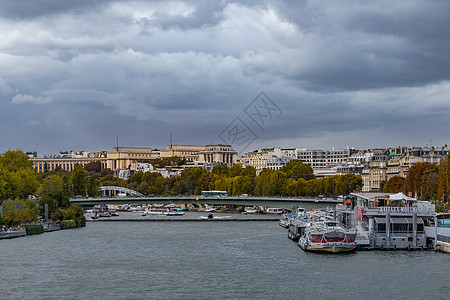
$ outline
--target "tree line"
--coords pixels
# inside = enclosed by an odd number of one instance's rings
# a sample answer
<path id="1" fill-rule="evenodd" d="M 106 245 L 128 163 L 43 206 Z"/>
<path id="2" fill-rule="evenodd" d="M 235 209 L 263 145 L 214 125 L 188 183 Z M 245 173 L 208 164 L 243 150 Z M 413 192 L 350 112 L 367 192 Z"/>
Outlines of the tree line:
<path id="1" fill-rule="evenodd" d="M 0 205 L 2 205 L 2 217 L 0 217 L 0 224 L 5 225 L 37 220 L 39 216 L 44 216 L 45 203 L 49 205 L 49 212 L 57 219 L 71 220 L 75 211 L 78 218 L 81 209 L 75 207 L 70 208 L 69 198 L 74 195 L 87 195 L 86 191 L 92 190 L 95 195 L 99 195 L 99 187 L 100 182 L 94 176 L 90 176 L 90 172 L 85 170 L 80 166 L 76 166 L 73 172 L 69 173 L 61 170 L 57 170 L 42 174 L 35 173 L 32 162 L 24 152 L 20 150 L 9 150 L 0 155 Z M 63 214 L 67 212 L 67 216 Z"/>
<path id="2" fill-rule="evenodd" d="M 433 201 L 436 205 L 436 211 L 440 212 L 449 210 L 450 188 L 450 164 L 448 163 L 450 156 L 450 152 L 447 157 L 442 159 L 441 160 L 439 165 L 432 164 L 429 162 L 420 162 L 416 163 L 410 167 L 407 177 L 393 176 L 387 181 L 381 182 L 381 191 L 388 193 L 394 193 L 403 192 L 404 194 L 413 196 L 423 200 Z"/>
<path id="3" fill-rule="evenodd" d="M 239 163 L 235 164 L 229 168 L 225 165 L 214 166 L 211 171 L 200 168 L 188 168 L 182 171 L 180 176 L 165 178 L 156 172 L 136 173 L 129 178 L 122 186 L 127 187 L 148 195 L 155 194 L 162 195 L 169 194 L 173 195 L 188 194 L 199 195 L 204 190 L 215 190 L 226 191 L 230 195 L 240 195 L 244 194 L 262 196 L 315 196 L 319 195 L 330 196 L 343 195 L 355 190 L 361 189 L 362 185 L 361 177 L 353 174 L 339 175 L 323 178 L 316 178 L 311 167 L 298 160 L 293 160 L 279 170 L 264 169 L 258 176 L 255 168 L 251 166 L 244 167 Z"/>

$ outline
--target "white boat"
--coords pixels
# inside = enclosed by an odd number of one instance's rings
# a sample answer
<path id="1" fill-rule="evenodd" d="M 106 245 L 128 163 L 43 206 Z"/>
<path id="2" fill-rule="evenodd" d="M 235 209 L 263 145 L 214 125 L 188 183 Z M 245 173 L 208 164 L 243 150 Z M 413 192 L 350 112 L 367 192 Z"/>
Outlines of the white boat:
<path id="1" fill-rule="evenodd" d="M 288 229 L 289 228 L 291 223 L 296 220 L 301 220 L 303 221 L 309 217 L 305 214 L 305 209 L 294 206 L 292 212 L 282 214 L 282 217 L 279 222 L 279 225 L 283 227 Z"/>
<path id="2" fill-rule="evenodd" d="M 135 212 L 138 211 L 136 207 L 134 205 L 130 205 L 126 204 L 125 205 L 119 206 L 114 210 L 119 211 Z"/>
<path id="3" fill-rule="evenodd" d="M 216 209 L 216 207 L 214 206 L 206 206 L 204 211 L 207 212 L 214 212 Z"/>
<path id="4" fill-rule="evenodd" d="M 304 251 L 325 252 L 333 253 L 354 251 L 357 246 L 355 239 L 356 239 L 356 231 L 345 230 L 343 227 L 339 226 L 338 222 L 334 221 L 320 221 L 318 222 L 312 222 L 307 225 L 304 233 L 299 239 L 298 244 Z"/>
<path id="5" fill-rule="evenodd" d="M 87 210 L 84 214 L 84 215 L 86 219 L 86 221 L 97 221 L 98 217 L 99 217 L 96 211 L 91 210 Z"/>
<path id="6" fill-rule="evenodd" d="M 258 206 L 254 206 L 252 207 L 245 207 L 244 212 L 243 210 L 242 214 L 254 214 L 259 213 L 261 212 Z"/>
<path id="7" fill-rule="evenodd" d="M 162 207 L 150 207 L 144 210 L 144 211 L 142 214 L 142 216 L 153 215 L 166 215 L 172 210 L 168 207 L 160 206 Z"/>
<path id="8" fill-rule="evenodd" d="M 291 222 L 291 221 L 293 218 L 292 214 L 283 214 L 282 218 L 279 221 L 279 225 L 285 228 L 288 228 Z"/>
<path id="9" fill-rule="evenodd" d="M 183 216 L 185 215 L 184 211 L 178 210 L 176 208 L 172 208 L 172 210 L 171 208 L 167 214 L 167 216 Z"/>
<path id="10" fill-rule="evenodd" d="M 279 208 L 267 208 L 266 213 L 269 214 L 281 214 L 283 213 L 283 209 Z"/>

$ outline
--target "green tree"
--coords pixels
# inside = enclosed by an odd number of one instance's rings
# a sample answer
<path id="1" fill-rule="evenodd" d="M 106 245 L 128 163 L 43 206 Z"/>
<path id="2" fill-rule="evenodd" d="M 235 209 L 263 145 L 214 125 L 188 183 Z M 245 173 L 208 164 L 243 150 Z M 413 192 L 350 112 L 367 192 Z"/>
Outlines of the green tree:
<path id="1" fill-rule="evenodd" d="M 305 164 L 299 160 L 295 159 L 289 162 L 284 166 L 282 167 L 280 171 L 286 174 L 288 178 L 291 178 L 297 180 L 297 179 L 302 178 L 306 180 L 310 180 L 315 178 L 314 172 L 313 170 L 309 165 Z"/>
<path id="2" fill-rule="evenodd" d="M 12 185 L 13 189 L 12 194 L 12 198 L 25 198 L 36 193 L 36 191 L 39 186 L 38 176 L 32 168 L 22 168 L 24 169 L 19 169 L 11 174 L 11 180 L 10 184 Z"/>
<path id="3" fill-rule="evenodd" d="M 183 193 L 187 193 L 192 195 L 195 194 L 200 194 L 201 192 L 200 187 L 199 180 L 203 174 L 207 172 L 205 169 L 199 168 L 190 168 L 183 170 L 181 174 L 181 180 L 184 188 L 182 189 Z"/>
<path id="4" fill-rule="evenodd" d="M 22 150 L 16 149 L 18 150 L 9 150 L 0 155 L 0 167 L 4 167 L 7 171 L 11 172 L 15 172 L 22 169 L 33 169 L 33 164 L 31 160 L 29 160 L 29 158 Z"/>
<path id="5" fill-rule="evenodd" d="M 11 175 L 13 174 L 0 166 L 0 200 L 5 199 L 12 194 L 12 189 L 11 191 L 12 186 L 10 185 L 11 181 Z"/>
<path id="6" fill-rule="evenodd" d="M 84 215 L 83 211 L 81 207 L 76 205 L 72 205 L 65 211 L 64 216 L 64 220 L 74 220 L 79 218 L 83 216 Z"/>
<path id="7" fill-rule="evenodd" d="M 29 195 L 34 195 L 39 185 L 38 177 L 33 168 L 32 163 L 26 155 L 20 150 L 9 150 L 0 156 L 0 199 L 14 198 L 25 198 Z"/>
<path id="8" fill-rule="evenodd" d="M 81 195 L 85 195 L 88 193 L 89 183 L 89 176 L 90 176 L 89 172 L 83 170 L 82 166 L 78 165 L 76 165 L 70 176 L 70 184 L 72 189 L 72 193 L 74 196 Z"/>
<path id="9" fill-rule="evenodd" d="M 236 163 L 228 169 L 228 173 L 227 173 L 229 177 L 235 177 L 240 175 L 242 170 L 242 164 L 238 163 Z"/>
<path id="10" fill-rule="evenodd" d="M 383 192 L 388 193 L 396 193 L 404 191 L 405 188 L 406 178 L 404 178 L 400 176 L 393 176 L 385 183 L 382 189 Z"/>
<path id="11" fill-rule="evenodd" d="M 281 192 L 283 185 L 285 179 L 286 181 L 286 175 L 282 172 L 277 171 L 269 169 L 264 169 L 260 174 L 256 180 L 255 195 L 268 196 L 273 196 L 281 194 Z"/>
<path id="12" fill-rule="evenodd" d="M 438 191 L 436 200 L 440 200 L 435 202 L 436 207 L 436 211 L 441 212 L 445 209 L 447 212 L 449 208 L 448 202 L 450 190 L 449 173 L 450 168 L 448 163 L 449 159 L 447 155 L 447 158 L 441 159 L 438 170 Z"/>
<path id="13" fill-rule="evenodd" d="M 162 175 L 157 172 L 147 172 L 142 174 L 139 186 L 138 187 L 138 191 L 142 193 L 143 194 L 156 194 L 161 193 L 160 189 L 157 185 L 158 181 L 159 178 L 163 178 Z M 133 178 L 133 180 L 135 179 L 137 178 Z M 131 186 L 128 187 L 132 188 Z"/>
<path id="14" fill-rule="evenodd" d="M 142 178 L 144 173 L 140 172 L 135 172 L 137 173 L 134 173 L 128 180 L 129 185 L 131 183 L 136 183 L 134 184 L 138 185 L 142 182 Z"/>
<path id="15" fill-rule="evenodd" d="M 25 222 L 29 222 L 33 220 L 38 220 L 38 208 L 36 204 L 35 200 L 29 199 L 23 200 L 25 199 L 17 199 L 13 200 L 9 199 L 3 202 L 3 211 L 4 217 L 10 220 L 15 223 Z"/>
<path id="16" fill-rule="evenodd" d="M 185 164 L 186 160 L 177 156 L 173 156 L 171 157 L 166 157 L 162 159 L 162 161 L 161 166 L 177 166 Z"/>
<path id="17" fill-rule="evenodd" d="M 242 176 L 246 176 L 252 178 L 256 178 L 256 171 L 255 167 L 251 166 L 246 166 L 246 167 L 242 169 L 240 175 Z"/>
<path id="18" fill-rule="evenodd" d="M 419 195 L 420 199 L 425 200 L 432 200 L 437 198 L 438 188 L 438 167 L 428 162 L 421 162 L 413 165 L 410 169 L 408 175 L 406 179 L 406 190 L 414 195 Z"/>
<path id="19" fill-rule="evenodd" d="M 222 164 L 214 166 L 211 172 L 212 174 L 216 175 L 220 175 L 227 174 L 228 170 L 228 168 L 225 164 Z"/>
<path id="20" fill-rule="evenodd" d="M 217 177 L 219 178 L 212 182 L 212 189 L 214 190 L 227 191 L 229 195 L 232 195 L 232 182 L 231 178 L 225 177 Z"/>
<path id="21" fill-rule="evenodd" d="M 102 169 L 102 165 L 100 161 L 94 161 L 90 162 L 84 166 L 84 170 L 88 171 L 91 175 L 97 177 L 98 179 L 101 175 Z"/>
<path id="22" fill-rule="evenodd" d="M 101 177 L 100 180 L 100 184 L 103 186 L 113 186 L 114 184 L 114 179 L 115 179 L 113 174 L 106 174 L 106 175 Z"/>
<path id="23" fill-rule="evenodd" d="M 69 196 L 67 187 L 66 187 L 63 179 L 60 175 L 53 174 L 46 180 L 41 184 L 38 191 L 38 195 L 40 196 L 39 204 L 43 212 L 46 203 L 49 205 L 49 210 L 50 214 L 56 211 L 60 207 L 69 207 Z"/>
<path id="24" fill-rule="evenodd" d="M 359 190 L 363 185 L 362 177 L 360 175 L 356 175 L 352 173 L 348 173 L 350 174 L 341 175 L 336 177 L 336 182 L 335 195 L 347 195 L 356 190 Z"/>
<path id="25" fill-rule="evenodd" d="M 251 178 L 247 176 L 237 176 L 232 178 L 230 183 L 233 182 L 231 186 L 232 190 L 231 191 L 231 195 L 254 194 L 253 193 L 253 182 Z"/>

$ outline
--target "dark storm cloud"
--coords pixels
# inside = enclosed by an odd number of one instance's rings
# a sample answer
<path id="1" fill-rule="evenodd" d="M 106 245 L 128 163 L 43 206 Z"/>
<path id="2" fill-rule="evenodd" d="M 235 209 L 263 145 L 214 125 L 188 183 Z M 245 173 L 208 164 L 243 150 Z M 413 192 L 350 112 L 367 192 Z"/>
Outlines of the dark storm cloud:
<path id="1" fill-rule="evenodd" d="M 305 1 L 296 3 L 286 2 L 274 8 L 287 20 L 295 24 L 299 30 L 309 36 L 314 36 L 320 39 L 314 53 L 309 53 L 314 61 L 313 68 L 299 69 L 295 73 L 287 75 L 297 80 L 305 80 L 308 84 L 308 88 L 321 90 L 326 89 L 360 89 L 401 86 L 414 86 L 446 80 L 450 77 L 450 59 L 446 53 L 450 45 L 450 20 L 446 14 L 450 9 L 450 3 L 444 1 L 432 2 L 420 1 L 394 2 L 378 1 L 374 2 L 348 1 L 345 6 L 340 2 L 325 1 L 326 5 L 315 5 L 310 2 Z"/>
<path id="2" fill-rule="evenodd" d="M 57 0 L 41 0 L 37 1 L 31 0 L 23 0 L 19 1 L 13 0 L 0 0 L 0 17 L 11 19 L 21 19 L 23 20 L 36 18 L 50 15 L 66 13 L 81 13 L 88 9 L 97 9 L 98 7 L 111 2 L 115 2 L 115 0 L 94 0 L 96 1 L 88 0 L 65 1 Z"/>
<path id="3" fill-rule="evenodd" d="M 0 129 L 4 133 L 0 142 L 0 151 L 16 147 L 48 153 L 69 150 L 110 150 L 115 144 L 115 137 L 119 134 L 122 145 L 162 147 L 168 143 L 168 135 L 173 132 L 175 143 L 198 144 L 220 142 L 219 133 L 238 116 L 259 136 L 252 146 L 320 147 L 324 148 L 353 146 L 366 147 L 403 144 L 418 145 L 431 139 L 438 143 L 448 143 L 449 136 L 446 121 L 450 112 L 450 60 L 447 53 L 450 46 L 450 20 L 446 15 L 450 5 L 443 1 L 410 1 L 406 2 L 372 1 L 220 1 L 0 1 Z M 282 117 L 272 120 L 263 131 L 245 117 L 244 108 L 262 91 L 267 92 L 283 111 Z"/>

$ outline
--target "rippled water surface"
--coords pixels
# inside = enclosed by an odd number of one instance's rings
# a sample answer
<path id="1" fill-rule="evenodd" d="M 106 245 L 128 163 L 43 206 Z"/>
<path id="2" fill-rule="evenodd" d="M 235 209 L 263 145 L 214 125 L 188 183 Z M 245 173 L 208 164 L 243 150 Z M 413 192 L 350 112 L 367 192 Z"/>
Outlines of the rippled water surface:
<path id="1" fill-rule="evenodd" d="M 338 255 L 322 255 L 303 252 L 295 243 L 287 239 L 286 231 L 275 222 L 92 222 L 85 228 L 61 231 L 40 235 L 0 241 L 0 265 L 1 299 L 237 299 L 317 299 L 321 298 L 344 299 L 448 299 L 450 295 L 450 256 L 432 251 L 408 252 L 404 251 L 390 252 L 377 251 Z"/>

